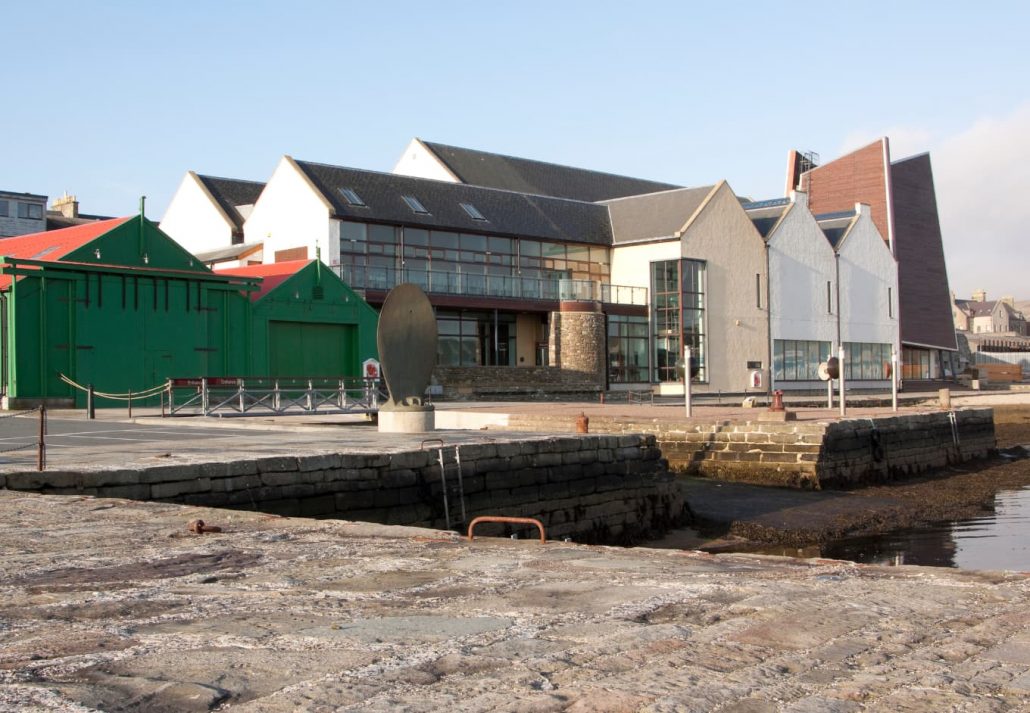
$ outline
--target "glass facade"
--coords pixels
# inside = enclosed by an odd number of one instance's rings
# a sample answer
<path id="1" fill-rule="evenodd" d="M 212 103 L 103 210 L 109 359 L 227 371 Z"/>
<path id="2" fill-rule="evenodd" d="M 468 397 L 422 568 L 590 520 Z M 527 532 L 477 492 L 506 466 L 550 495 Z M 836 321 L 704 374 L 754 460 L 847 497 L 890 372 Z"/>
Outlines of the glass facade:
<path id="1" fill-rule="evenodd" d="M 890 363 L 891 345 L 876 343 L 851 343 L 845 342 L 845 380 L 885 380 L 889 378 L 887 373 Z"/>
<path id="2" fill-rule="evenodd" d="M 776 339 L 774 343 L 773 360 L 773 377 L 776 382 L 797 381 L 819 381 L 818 368 L 819 364 L 827 359 L 830 354 L 831 344 L 826 341 L 784 340 Z"/>
<path id="3" fill-rule="evenodd" d="M 608 315 L 608 357 L 609 377 L 610 383 L 645 383 L 649 381 L 648 336 L 648 320 L 646 316 Z"/>
<path id="4" fill-rule="evenodd" d="M 460 310 L 450 311 L 438 310 L 437 315 L 438 341 L 437 363 L 442 366 L 515 366 L 516 342 L 516 318 L 514 314 L 499 312 Z"/>
<path id="5" fill-rule="evenodd" d="M 421 228 L 340 221 L 340 276 L 351 286 L 360 289 L 388 289 L 402 282 L 412 282 L 430 291 L 458 294 L 506 296 L 556 300 L 558 280 L 565 278 L 608 282 L 610 277 L 610 257 L 608 247 L 436 230 Z"/>
<path id="6" fill-rule="evenodd" d="M 904 347 L 902 351 L 902 378 L 917 380 L 931 378 L 931 355 L 929 350 L 916 348 Z"/>
<path id="7" fill-rule="evenodd" d="M 655 356 L 655 375 L 658 381 L 671 382 L 680 380 L 676 370 L 676 362 L 683 357 L 683 348 L 689 345 L 700 368 L 697 380 L 706 381 L 705 362 L 705 262 L 696 260 L 683 259 L 651 263 L 651 277 L 652 313 L 654 321 Z"/>

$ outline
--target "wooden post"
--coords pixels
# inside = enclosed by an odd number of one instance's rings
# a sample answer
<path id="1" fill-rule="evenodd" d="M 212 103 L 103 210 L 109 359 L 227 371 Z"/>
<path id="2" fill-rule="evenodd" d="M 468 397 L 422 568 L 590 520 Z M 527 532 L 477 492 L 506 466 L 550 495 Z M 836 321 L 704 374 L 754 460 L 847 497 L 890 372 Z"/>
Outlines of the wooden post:
<path id="1" fill-rule="evenodd" d="M 42 471 L 45 469 L 45 431 L 46 409 L 45 405 L 41 405 L 40 409 L 39 424 L 38 441 L 37 470 Z"/>

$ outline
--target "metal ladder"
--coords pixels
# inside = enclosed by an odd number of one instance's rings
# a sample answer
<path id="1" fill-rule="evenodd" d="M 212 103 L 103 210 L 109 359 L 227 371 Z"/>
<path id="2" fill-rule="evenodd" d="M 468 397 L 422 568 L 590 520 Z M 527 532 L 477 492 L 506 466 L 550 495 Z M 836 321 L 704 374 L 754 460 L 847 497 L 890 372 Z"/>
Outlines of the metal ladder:
<path id="1" fill-rule="evenodd" d="M 448 530 L 452 529 L 452 522 L 451 513 L 455 498 L 461 514 L 460 524 L 463 528 L 467 523 L 466 504 L 463 485 L 463 476 L 459 445 L 446 446 L 441 438 L 422 440 L 421 445 L 421 450 L 427 450 L 427 446 L 434 447 L 437 455 L 437 462 L 440 467 L 442 497 L 445 523 Z M 453 458 L 448 457 L 448 449 L 453 449 Z M 448 469 L 453 477 L 448 481 Z"/>

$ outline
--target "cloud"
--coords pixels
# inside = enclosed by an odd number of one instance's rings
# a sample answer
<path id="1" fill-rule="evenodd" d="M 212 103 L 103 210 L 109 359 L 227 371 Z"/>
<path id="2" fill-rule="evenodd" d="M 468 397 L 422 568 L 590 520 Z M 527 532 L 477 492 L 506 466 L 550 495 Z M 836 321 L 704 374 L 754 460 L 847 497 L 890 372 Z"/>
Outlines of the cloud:
<path id="1" fill-rule="evenodd" d="M 982 117 L 957 133 L 943 135 L 924 128 L 900 126 L 877 132 L 856 131 L 846 136 L 842 144 L 842 155 L 886 135 L 890 140 L 891 156 L 895 160 L 926 151 L 930 152 L 951 289 L 959 296 L 969 296 L 974 289 L 987 289 L 990 298 L 1012 295 L 1018 299 L 1030 297 L 1030 261 L 1027 249 L 1028 238 L 1027 199 L 1030 192 L 1030 103 L 1025 103 L 1007 115 Z"/>

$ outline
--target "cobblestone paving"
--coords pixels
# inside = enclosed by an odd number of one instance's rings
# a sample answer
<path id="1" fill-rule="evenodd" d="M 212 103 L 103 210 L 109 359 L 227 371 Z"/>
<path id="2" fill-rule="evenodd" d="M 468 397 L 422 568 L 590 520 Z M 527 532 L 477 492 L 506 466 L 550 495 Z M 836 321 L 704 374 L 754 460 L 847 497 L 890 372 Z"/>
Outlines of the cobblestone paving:
<path id="1" fill-rule="evenodd" d="M 254 711 L 736 711 L 1030 711 L 1030 579 L 1024 574 L 857 566 L 848 563 L 500 540 L 464 541 L 447 533 L 116 500 L 0 493 L 0 710 L 84 710 L 199 711 L 215 708 Z M 223 533 L 192 535 L 184 526 L 195 517 L 225 528 Z"/>

